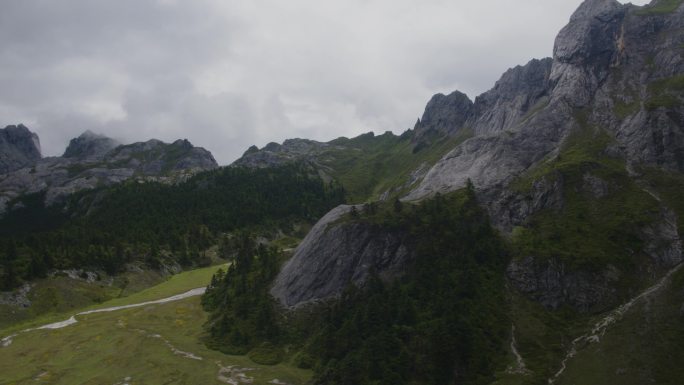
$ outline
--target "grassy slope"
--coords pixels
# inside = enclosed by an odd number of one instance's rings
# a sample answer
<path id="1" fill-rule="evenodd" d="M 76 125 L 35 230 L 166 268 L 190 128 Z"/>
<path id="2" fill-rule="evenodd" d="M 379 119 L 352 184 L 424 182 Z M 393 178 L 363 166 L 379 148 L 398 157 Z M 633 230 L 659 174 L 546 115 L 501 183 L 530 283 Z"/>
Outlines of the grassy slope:
<path id="1" fill-rule="evenodd" d="M 347 191 L 350 202 L 355 203 L 376 200 L 387 190 L 398 188 L 392 195 L 398 195 L 402 192 L 406 192 L 408 186 L 401 188 L 407 181 L 411 173 L 417 169 L 425 162 L 428 166 L 432 165 L 456 145 L 471 136 L 470 130 L 465 130 L 455 137 L 437 141 L 432 145 L 414 153 L 414 145 L 409 136 L 396 136 L 389 133 L 377 136 L 365 134 L 352 139 L 342 138 L 334 140 L 330 144 L 343 146 L 343 149 L 334 148 L 325 152 L 319 159 L 321 164 L 331 169 L 332 176 L 339 180 Z"/>
<path id="2" fill-rule="evenodd" d="M 49 279 L 43 280 L 37 283 L 36 293 L 32 295 L 39 300 L 34 305 L 47 311 L 43 313 L 30 312 L 17 322 L 5 323 L 6 328 L 0 331 L 0 335 L 7 335 L 14 331 L 65 319 L 72 314 L 85 310 L 138 303 L 179 294 L 194 288 L 206 286 L 212 276 L 221 266 L 217 265 L 210 267 L 188 271 L 172 276 L 161 282 L 159 277 L 152 277 L 146 283 L 137 282 L 138 286 L 144 284 L 149 288 L 131 294 L 116 287 L 108 287 L 98 284 L 90 284 L 65 278 Z M 104 295 L 109 295 L 112 299 L 105 301 L 93 301 L 93 296 Z M 55 299 L 62 302 L 59 306 L 43 304 Z M 119 294 L 127 295 L 117 298 L 112 298 Z M 138 276 L 136 279 L 145 279 Z M 144 274 L 150 276 L 149 272 Z M 148 287 L 155 283 L 155 286 Z"/>
<path id="3" fill-rule="evenodd" d="M 684 1 L 682 0 L 659 0 L 656 4 L 652 6 L 648 6 L 636 12 L 637 15 L 644 16 L 666 14 L 671 13 L 675 11 Z"/>
<path id="4" fill-rule="evenodd" d="M 644 189 L 645 181 L 680 218 L 684 215 L 683 191 L 684 177 L 660 171 L 641 170 L 644 180 L 636 181 L 628 176 L 623 161 L 607 156 L 604 150 L 611 140 L 605 133 L 584 123 L 581 131 L 568 139 L 558 158 L 548 161 L 521 178 L 513 187 L 520 192 L 530 191 L 533 182 L 543 178 L 563 178 L 564 207 L 560 211 L 545 210 L 533 216 L 525 226 L 514 231 L 512 241 L 515 256 L 534 255 L 541 257 L 560 257 L 569 267 L 590 270 L 612 263 L 625 272 L 617 286 L 621 298 L 625 299 L 633 295 L 635 290 L 648 284 L 640 279 L 638 250 L 643 246 L 638 237 L 639 228 L 657 218 L 660 203 Z M 632 315 L 619 323 L 604 341 L 578 356 L 561 378 L 560 384 L 647 383 L 646 378 L 655 378 L 657 383 L 669 384 L 678 377 L 684 360 L 679 350 L 684 336 L 679 310 L 683 299 L 681 288 L 675 301 L 672 292 L 654 308 L 642 308 L 640 316 Z M 530 371 L 524 375 L 507 372 L 503 367 L 497 374 L 497 385 L 532 384 L 546 384 L 547 379 L 559 369 L 561 360 L 572 339 L 584 333 L 593 323 L 594 317 L 580 315 L 568 309 L 549 311 L 515 293 L 511 293 L 511 317 L 516 328 L 517 348 Z M 609 182 L 608 195 L 596 198 L 583 188 L 583 177 L 587 173 Z M 684 287 L 684 275 L 681 271 L 678 276 Z M 515 357 L 511 353 L 509 365 L 515 364 Z M 668 356 L 676 360 L 675 364 L 666 360 Z M 583 124 L 581 114 L 577 120 Z"/>
<path id="5" fill-rule="evenodd" d="M 15 324 L 27 322 L 38 317 L 48 317 L 52 314 L 59 314 L 93 305 L 99 304 L 112 298 L 123 297 L 163 282 L 164 278 L 157 272 L 149 270 L 138 272 L 128 272 L 115 277 L 111 285 L 98 281 L 90 283 L 83 280 L 76 280 L 63 276 L 57 276 L 33 281 L 31 290 L 27 296 L 31 302 L 31 306 L 27 308 L 7 305 L 0 305 L 0 329 L 8 327 Z"/>
<path id="6" fill-rule="evenodd" d="M 200 341 L 206 316 L 200 307 L 199 296 L 181 301 L 113 312 L 80 316 L 77 324 L 59 330 L 41 330 L 20 334 L 9 347 L 0 348 L 0 384 L 46 383 L 55 384 L 96 384 L 121 382 L 126 377 L 131 377 L 131 384 L 218 384 L 217 376 L 219 371 L 218 361 L 224 367 L 233 365 L 255 369 L 244 374 L 255 378 L 255 384 L 264 384 L 276 378 L 291 384 L 302 384 L 310 377 L 310 372 L 283 365 L 268 367 L 254 364 L 247 357 L 229 356 L 207 349 Z M 131 296 L 110 301 L 93 307 L 115 306 L 140 302 L 166 297 L 208 284 L 211 276 L 220 266 L 215 266 L 179 274 L 159 285 Z M 195 360 L 178 355 L 160 338 L 152 337 L 156 334 L 160 335 L 176 348 L 200 356 L 204 360 Z M 68 313 L 60 317 L 54 316 L 46 322 L 67 318 Z M 10 330 L 4 330 L 0 335 L 7 335 Z"/>
<path id="7" fill-rule="evenodd" d="M 573 360 L 569 361 L 565 375 L 560 378 L 559 385 L 572 384 L 612 384 L 637 385 L 651 383 L 666 385 L 681 384 L 684 377 L 684 332 L 681 307 L 684 300 L 684 271 L 680 270 L 672 279 L 672 283 L 651 299 L 631 309 L 624 318 L 602 336 L 600 343 L 591 344 L 581 350 Z"/>
<path id="8" fill-rule="evenodd" d="M 558 212 L 548 209 L 535 214 L 526 225 L 514 231 L 513 243 L 519 256 L 532 255 L 543 258 L 560 257 L 570 268 L 601 268 L 610 263 L 629 269 L 634 262 L 634 251 L 638 251 L 644 246 L 638 236 L 640 228 L 656 219 L 659 213 L 659 203 L 628 175 L 623 161 L 605 155 L 604 150 L 611 140 L 602 131 L 587 127 L 569 138 L 559 156 L 535 169 L 513 185 L 520 191 L 528 191 L 534 181 L 544 178 L 562 178 L 564 206 Z M 584 188 L 584 178 L 588 174 L 607 182 L 608 189 L 605 196 L 596 197 Z"/>

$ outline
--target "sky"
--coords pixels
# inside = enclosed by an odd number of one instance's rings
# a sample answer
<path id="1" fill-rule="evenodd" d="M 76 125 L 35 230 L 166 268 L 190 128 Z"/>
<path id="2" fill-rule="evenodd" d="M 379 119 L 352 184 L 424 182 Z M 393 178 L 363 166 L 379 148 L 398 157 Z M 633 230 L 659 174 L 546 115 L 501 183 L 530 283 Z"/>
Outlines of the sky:
<path id="1" fill-rule="evenodd" d="M 0 126 L 23 123 L 40 136 L 44 156 L 61 155 L 69 141 L 87 129 L 127 143 L 157 138 L 168 142 L 184 138 L 211 151 L 220 164 L 230 164 L 249 147 L 296 137 L 326 141 L 342 136 L 352 137 L 370 131 L 400 133 L 413 126 L 432 94 L 461 90 L 472 98 L 491 88 L 506 69 L 552 55 L 553 41 L 581 0 L 261 0 L 4 0 L 0 17 Z"/>

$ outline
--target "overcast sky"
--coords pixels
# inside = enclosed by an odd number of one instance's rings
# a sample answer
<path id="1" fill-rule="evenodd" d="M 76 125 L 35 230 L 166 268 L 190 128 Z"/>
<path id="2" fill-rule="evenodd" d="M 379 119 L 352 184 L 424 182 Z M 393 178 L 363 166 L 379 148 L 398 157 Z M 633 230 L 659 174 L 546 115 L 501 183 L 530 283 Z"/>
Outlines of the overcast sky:
<path id="1" fill-rule="evenodd" d="M 461 90 L 473 98 L 491 87 L 505 69 L 552 54 L 553 39 L 582 0 L 187 0 L 3 0 L 0 15 L 0 126 L 22 122 L 40 135 L 44 155 L 61 155 L 69 139 L 88 129 L 127 142 L 156 138 L 168 141 L 183 138 L 210 150 L 221 164 L 229 164 L 249 146 L 298 137 L 325 140 L 372 131 L 399 133 L 412 126 L 432 94 Z"/>

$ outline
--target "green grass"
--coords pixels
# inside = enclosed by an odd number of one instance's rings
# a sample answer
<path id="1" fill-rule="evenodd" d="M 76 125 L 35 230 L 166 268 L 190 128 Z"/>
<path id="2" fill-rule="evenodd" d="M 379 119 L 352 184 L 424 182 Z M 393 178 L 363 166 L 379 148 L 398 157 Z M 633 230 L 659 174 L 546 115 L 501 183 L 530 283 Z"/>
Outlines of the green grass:
<path id="1" fill-rule="evenodd" d="M 108 384 L 121 383 L 128 376 L 131 384 L 220 384 L 218 377 L 220 368 L 235 365 L 240 368 L 250 368 L 244 374 L 254 378 L 254 384 L 265 384 L 276 379 L 292 384 L 304 384 L 308 379 L 311 373 L 285 364 L 270 366 L 257 365 L 245 356 L 228 356 L 205 347 L 200 341 L 203 332 L 201 326 L 206 321 L 206 315 L 201 308 L 198 297 L 176 302 L 108 313 L 101 313 L 80 317 L 78 323 L 62 329 L 34 331 L 17 336 L 11 346 L 0 349 L 0 384 Z M 174 354 L 172 347 L 181 351 L 189 352 L 203 359 L 197 360 Z"/>
<path id="2" fill-rule="evenodd" d="M 450 138 L 442 138 L 414 153 L 415 145 L 409 137 L 396 136 L 389 133 L 377 136 L 373 136 L 366 134 L 353 139 L 341 138 L 330 142 L 334 147 L 319 157 L 323 165 L 330 168 L 332 176 L 339 180 L 347 192 L 350 203 L 358 203 L 376 200 L 386 191 L 394 191 L 392 196 L 397 196 L 406 191 L 410 186 L 404 186 L 412 172 L 418 168 L 424 163 L 428 168 L 457 145 L 472 136 L 472 131 L 465 129 L 457 136 Z"/>
<path id="3" fill-rule="evenodd" d="M 680 106 L 682 102 L 679 96 L 684 92 L 684 75 L 681 75 L 659 80 L 652 83 L 647 87 L 652 96 L 646 100 L 645 107 L 649 110 L 654 110 L 662 107 L 670 109 Z"/>
<path id="4" fill-rule="evenodd" d="M 70 311 L 101 303 L 117 297 L 123 297 L 163 282 L 164 277 L 155 271 L 146 270 L 139 272 L 129 272 L 116 276 L 110 284 L 107 279 L 90 283 L 82 280 L 76 280 L 60 275 L 48 278 L 35 280 L 31 283 L 32 287 L 28 295 L 31 305 L 27 308 L 5 305 L 0 305 L 0 330 L 9 326 L 52 314 L 60 315 Z"/>
<path id="5" fill-rule="evenodd" d="M 572 311 L 567 309 L 562 309 L 555 311 L 549 311 L 537 303 L 529 300 L 517 293 L 512 292 L 509 299 L 511 312 L 510 316 L 516 329 L 515 333 L 518 352 L 522 356 L 529 373 L 524 374 L 510 373 L 506 372 L 506 367 L 501 367 L 496 374 L 496 381 L 491 385 L 546 384 L 546 379 L 556 372 L 567 349 L 567 343 L 573 339 L 575 335 L 582 333 L 582 328 L 586 323 L 586 318 L 582 318 Z M 506 366 L 512 366 L 516 363 L 515 358 L 511 352 Z"/>
<path id="6" fill-rule="evenodd" d="M 95 168 L 104 166 L 102 163 L 77 163 L 69 165 L 66 169 L 67 169 L 68 177 L 72 178 L 77 176 L 85 171 Z"/>
<path id="7" fill-rule="evenodd" d="M 254 378 L 254 384 L 265 384 L 277 378 L 290 384 L 303 384 L 310 378 L 310 371 L 295 368 L 290 363 L 266 366 L 256 364 L 246 356 L 228 356 L 205 347 L 201 341 L 204 333 L 202 326 L 206 321 L 206 313 L 201 309 L 199 296 L 180 301 L 118 311 L 79 316 L 76 324 L 58 330 L 40 330 L 19 334 L 8 348 L 0 348 L 0 384 L 112 384 L 124 381 L 125 377 L 131 377 L 130 384 L 219 384 L 218 377 L 220 367 L 235 365 L 240 368 L 251 368 L 244 374 Z M 179 274 L 156 286 L 124 298 L 118 298 L 90 308 L 130 304 L 163 298 L 209 284 L 212 274 L 222 266 L 214 266 Z M 67 318 L 70 313 L 32 322 L 37 325 Z M 197 360 L 175 354 L 169 344 L 179 350 L 204 358 Z M 0 333 L 6 335 L 17 327 Z"/>
<path id="8" fill-rule="evenodd" d="M 0 331 L 0 335 L 7 335 L 16 331 L 65 319 L 79 311 L 137 303 L 167 297 L 185 292 L 194 288 L 206 286 L 215 272 L 222 266 L 220 265 L 183 272 L 175 275 L 160 283 L 158 276 L 153 277 L 151 273 L 143 273 L 144 276 L 136 275 L 128 275 L 118 278 L 128 280 L 127 286 L 123 288 L 114 286 L 110 287 L 90 284 L 65 278 L 44 280 L 37 283 L 37 289 L 34 295 L 36 299 L 35 308 L 19 317 L 4 321 L 5 329 Z M 141 284 L 148 288 L 129 295 L 130 290 L 140 289 Z M 93 301 L 92 298 L 102 297 L 106 299 L 105 295 L 112 299 L 105 301 Z M 119 298 L 112 298 L 119 295 L 126 295 Z M 149 286 L 158 282 L 157 286 Z"/>
<path id="9" fill-rule="evenodd" d="M 631 178 L 627 174 L 624 163 L 621 159 L 608 156 L 604 150 L 613 141 L 606 132 L 587 124 L 583 114 L 577 114 L 581 128 L 570 136 L 563 145 L 560 154 L 531 170 L 511 186 L 521 194 L 530 194 L 534 182 L 546 178 L 547 182 L 561 180 L 563 205 L 559 208 L 547 208 L 531 216 L 523 226 L 516 228 L 511 237 L 514 256 L 534 256 L 539 260 L 558 258 L 569 270 L 602 270 L 607 264 L 614 264 L 624 273 L 615 284 L 619 291 L 618 298 L 628 294 L 628 288 L 643 284 L 635 281 L 636 268 L 642 261 L 644 244 L 640 236 L 641 229 L 659 218 L 659 203 Z M 588 175 L 603 180 L 606 186 L 605 196 L 595 196 L 586 188 L 584 178 Z"/>
<path id="10" fill-rule="evenodd" d="M 550 101 L 550 99 L 546 97 L 544 97 L 531 108 L 528 111 L 520 120 L 520 125 L 527 123 L 530 119 L 549 105 Z"/>
<path id="11" fill-rule="evenodd" d="M 673 276 L 673 283 L 647 301 L 636 305 L 601 337 L 600 343 L 591 344 L 580 350 L 576 357 L 569 361 L 567 369 L 558 382 L 559 385 L 570 384 L 614 384 L 637 385 L 651 383 L 666 385 L 680 384 L 684 374 L 684 328 L 682 324 L 681 305 L 684 300 L 684 271 L 680 271 Z"/>
<path id="12" fill-rule="evenodd" d="M 640 106 L 639 102 L 635 101 L 628 102 L 620 101 L 616 101 L 614 105 L 614 112 L 618 118 L 622 120 L 639 112 Z"/>
<path id="13" fill-rule="evenodd" d="M 271 242 L 271 246 L 272 245 L 284 250 L 295 248 L 301 241 L 301 239 L 290 236 L 283 236 Z"/>
<path id="14" fill-rule="evenodd" d="M 678 173 L 674 173 L 652 168 L 638 170 L 642 173 L 650 188 L 657 192 L 664 201 L 668 207 L 674 211 L 680 219 L 678 223 L 678 230 L 680 235 L 684 233 L 684 221 L 680 218 L 684 218 L 684 199 L 682 199 L 684 190 L 684 176 Z"/>
<path id="15" fill-rule="evenodd" d="M 172 276 L 167 280 L 160 284 L 155 286 L 125 297 L 113 299 L 104 303 L 91 307 L 94 309 L 105 307 L 125 305 L 148 301 L 167 297 L 182 293 L 195 288 L 206 286 L 211 281 L 211 277 L 221 268 L 225 269 L 227 265 L 216 265 L 209 267 L 187 271 Z"/>
<path id="16" fill-rule="evenodd" d="M 577 131 L 569 136 L 563 144 L 559 155 L 551 159 L 547 159 L 521 176 L 511 184 L 511 188 L 519 192 L 530 192 L 534 182 L 545 176 L 551 176 L 555 170 L 564 173 L 577 173 L 579 168 L 596 168 L 601 165 L 606 170 L 617 170 L 624 169 L 624 165 L 619 159 L 603 156 L 603 151 L 614 140 L 604 131 L 587 125 L 584 114 L 577 112 L 576 117 L 582 127 Z"/>
<path id="17" fill-rule="evenodd" d="M 636 12 L 636 14 L 642 16 L 659 15 L 671 13 L 677 10 L 680 5 L 684 2 L 684 0 L 659 0 L 655 5 L 651 6 L 646 6 Z"/>

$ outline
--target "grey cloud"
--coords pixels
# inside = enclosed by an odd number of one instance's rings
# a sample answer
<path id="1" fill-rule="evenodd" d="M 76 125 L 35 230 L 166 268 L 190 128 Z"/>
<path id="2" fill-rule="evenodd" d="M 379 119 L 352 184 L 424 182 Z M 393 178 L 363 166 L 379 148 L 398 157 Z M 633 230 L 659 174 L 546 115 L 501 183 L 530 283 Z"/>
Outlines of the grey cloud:
<path id="1" fill-rule="evenodd" d="M 581 0 L 517 0 L 513 9 L 510 0 L 479 2 L 459 0 L 356 0 L 334 1 L 294 0 L 285 2 L 274 0 L 63 0 L 7 0 L 0 15 L 0 111 L 1 125 L 23 122 L 39 133 L 46 155 L 61 154 L 70 138 L 88 128 L 126 142 L 156 138 L 168 141 L 183 137 L 212 151 L 220 163 L 229 163 L 250 145 L 298 137 L 327 140 L 343 135 L 350 136 L 371 130 L 400 132 L 412 126 L 431 94 L 459 89 L 473 97 L 491 87 L 503 71 L 532 58 L 551 55 L 554 34 L 565 24 Z"/>

